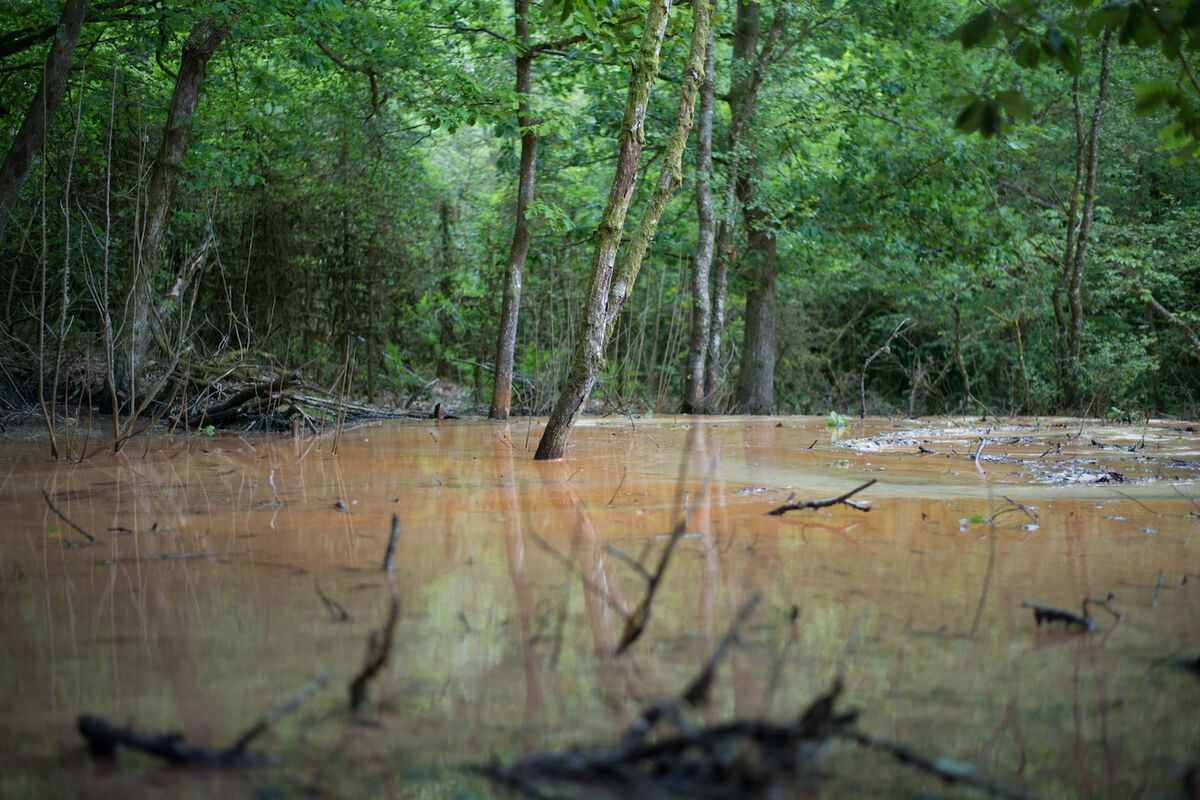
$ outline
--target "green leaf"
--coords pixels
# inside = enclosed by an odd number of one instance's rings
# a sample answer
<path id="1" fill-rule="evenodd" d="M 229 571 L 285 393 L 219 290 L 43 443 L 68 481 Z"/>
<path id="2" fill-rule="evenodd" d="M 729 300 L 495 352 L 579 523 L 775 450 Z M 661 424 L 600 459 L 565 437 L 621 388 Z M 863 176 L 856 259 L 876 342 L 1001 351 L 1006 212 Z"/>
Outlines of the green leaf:
<path id="1" fill-rule="evenodd" d="M 1025 39 L 1018 46 L 1014 54 L 1014 59 L 1019 66 L 1032 69 L 1037 67 L 1041 60 L 1041 50 L 1037 43 L 1030 39 Z"/>
<path id="2" fill-rule="evenodd" d="M 1148 115 L 1158 110 L 1168 99 L 1178 93 L 1178 89 L 1168 81 L 1158 80 L 1139 83 L 1135 88 L 1135 113 L 1142 115 Z"/>
<path id="3" fill-rule="evenodd" d="M 1079 56 L 1079 51 L 1077 43 L 1073 40 L 1066 40 L 1062 51 L 1057 58 L 1059 62 L 1070 75 L 1078 75 L 1082 69 L 1082 63 Z"/>
<path id="4" fill-rule="evenodd" d="M 949 37 L 951 41 L 960 41 L 964 50 L 976 47 L 989 45 L 995 41 L 999 33 L 995 12 L 989 8 L 977 14 L 953 32 Z"/>
<path id="5" fill-rule="evenodd" d="M 1015 118 L 1022 119 L 1026 119 L 1032 116 L 1034 108 L 1033 102 L 1024 96 L 1020 92 L 1012 91 L 1005 91 L 997 94 L 995 98 L 1005 110 Z"/>
<path id="6" fill-rule="evenodd" d="M 973 101 L 962 110 L 955 121 L 955 128 L 964 133 L 969 134 L 979 130 L 982 122 L 985 104 L 982 100 L 978 99 Z"/>

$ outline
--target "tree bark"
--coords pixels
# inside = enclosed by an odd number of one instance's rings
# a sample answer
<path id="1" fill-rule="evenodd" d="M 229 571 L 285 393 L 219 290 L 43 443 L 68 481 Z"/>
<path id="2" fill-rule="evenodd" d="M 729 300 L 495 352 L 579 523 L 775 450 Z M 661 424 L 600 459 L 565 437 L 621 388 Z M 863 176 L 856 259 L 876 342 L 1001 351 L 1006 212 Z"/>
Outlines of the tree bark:
<path id="1" fill-rule="evenodd" d="M 704 401 L 706 406 L 712 406 L 718 391 L 720 345 L 723 332 L 728 269 L 738 256 L 735 242 L 737 234 L 736 211 L 740 203 L 739 188 L 742 184 L 743 134 L 754 112 L 758 90 L 774 55 L 774 47 L 787 22 L 786 7 L 781 5 L 776 12 L 761 47 L 761 6 L 757 1 L 738 4 L 731 61 L 731 82 L 727 97 L 730 108 L 730 122 L 727 133 L 726 148 L 727 164 L 722 216 L 716 235 L 713 274 L 713 292 L 710 307 L 710 320 L 704 384 Z M 769 312 L 774 315 L 774 286 L 772 282 L 769 298 L 764 295 L 761 299 L 770 303 L 755 305 L 755 313 Z M 774 347 L 774 322 L 772 316 L 769 339 Z M 773 268 L 774 246 L 772 235 L 770 260 Z M 768 244 L 756 239 L 755 244 Z"/>
<path id="2" fill-rule="evenodd" d="M 752 205 L 753 201 L 748 188 L 746 193 L 738 192 L 743 203 L 747 235 L 747 243 L 745 268 L 752 283 L 746 302 L 744 335 L 736 397 L 737 411 L 746 414 L 771 414 L 774 408 L 773 385 L 775 358 L 775 341 L 776 282 L 775 278 L 776 238 L 773 223 L 762 209 Z M 747 175 L 742 184 L 749 187 L 750 179 Z"/>
<path id="3" fill-rule="evenodd" d="M 1068 211 L 1066 241 L 1059 280 L 1052 294 L 1053 307 L 1059 334 L 1059 359 L 1060 395 L 1064 407 L 1073 409 L 1080 404 L 1082 397 L 1082 371 L 1080 365 L 1084 316 L 1082 301 L 1083 280 L 1093 219 L 1099 161 L 1099 143 L 1101 123 L 1106 106 L 1110 81 L 1111 33 L 1107 33 L 1101 43 L 1101 60 L 1096 100 L 1085 135 L 1079 98 L 1079 80 L 1077 76 L 1073 86 L 1076 150 L 1073 192 Z"/>
<path id="4" fill-rule="evenodd" d="M 530 96 L 532 89 L 532 57 L 528 25 L 529 0 L 514 0 L 516 43 L 522 50 L 516 57 L 516 92 L 520 98 L 516 119 L 521 133 L 521 156 L 514 229 L 505 271 L 505 282 L 494 370 L 493 391 L 488 418 L 505 420 L 510 412 L 515 349 L 523 273 L 531 237 L 527 213 L 534 194 L 538 138 L 532 127 Z"/>
<path id="5" fill-rule="evenodd" d="M 709 344 L 711 307 L 709 282 L 715 241 L 715 227 L 711 180 L 712 172 L 712 130 L 714 95 L 714 39 L 710 29 L 706 47 L 704 77 L 700 90 L 698 121 L 698 136 L 696 182 L 695 190 L 698 226 L 697 249 L 692 268 L 692 309 L 686 381 L 682 409 L 683 413 L 701 413 L 707 410 L 704 381 L 707 350 Z"/>
<path id="6" fill-rule="evenodd" d="M 161 148 L 150 177 L 144 226 L 139 243 L 135 243 L 133 268 L 123 305 L 124 310 L 117 363 L 114 367 L 118 388 L 127 392 L 130 399 L 137 396 L 154 326 L 155 286 L 166 236 L 174 191 L 175 177 L 188 146 L 191 126 L 209 60 L 229 33 L 210 19 L 195 26 L 183 45 L 179 69 L 163 135 Z"/>
<path id="7" fill-rule="evenodd" d="M 609 333 L 610 289 L 616 288 L 613 280 L 616 255 L 637 176 L 641 152 L 644 144 L 644 124 L 652 87 L 657 77 L 660 52 L 670 8 L 670 0 L 652 0 L 648 9 L 637 56 L 633 63 L 620 136 L 617 164 L 606 208 L 596 231 L 590 285 L 582 322 L 583 329 L 566 383 L 555 406 L 535 454 L 535 460 L 556 460 L 562 458 L 568 436 L 599 374 Z M 646 245 L 657 221 L 643 234 L 644 220 L 637 233 L 644 236 Z M 617 291 L 622 298 L 627 296 L 632 284 L 628 282 Z M 663 173 L 668 172 L 668 164 L 664 162 Z M 707 18 L 707 14 L 698 14 L 697 19 Z M 623 266 L 623 275 L 630 274 Z"/>
<path id="8" fill-rule="evenodd" d="M 773 221 L 755 196 L 759 170 L 751 142 L 748 148 L 742 144 L 743 134 L 753 113 L 758 91 L 771 60 L 775 43 L 786 24 L 786 6 L 779 5 L 765 39 L 759 49 L 761 8 L 757 2 L 739 4 L 734 43 L 734 81 L 730 91 L 731 113 L 731 153 L 740 147 L 749 151 L 737 157 L 731 177 L 737 204 L 742 210 L 747 236 L 742 268 L 750 279 L 752 288 L 747 296 L 744 336 L 735 402 L 739 413 L 770 414 L 774 410 L 773 383 L 775 355 L 775 281 L 776 239 Z"/>
<path id="9" fill-rule="evenodd" d="M 0 241 L 2 243 L 7 224 L 34 159 L 43 141 L 52 118 L 65 92 L 66 83 L 90 0 L 66 0 L 59 24 L 60 32 L 51 47 L 46 59 L 43 75 L 24 120 L 11 145 L 0 170 Z"/>

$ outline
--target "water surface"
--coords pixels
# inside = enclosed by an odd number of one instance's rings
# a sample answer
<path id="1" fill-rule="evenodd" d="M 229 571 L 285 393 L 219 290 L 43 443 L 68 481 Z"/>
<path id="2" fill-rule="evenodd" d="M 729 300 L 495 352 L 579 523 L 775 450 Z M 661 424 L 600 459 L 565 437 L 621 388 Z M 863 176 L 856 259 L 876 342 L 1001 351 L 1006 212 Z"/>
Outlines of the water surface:
<path id="1" fill-rule="evenodd" d="M 78 464 L 50 463 L 44 442 L 0 441 L 4 528 L 0 547 L 0 796 L 298 795 L 440 797 L 488 795 L 492 787 L 459 767 L 541 750 L 612 744 L 645 706 L 679 692 L 706 659 L 741 605 L 758 592 L 765 598 L 721 670 L 702 721 L 791 718 L 842 674 L 847 704 L 861 708 L 860 729 L 905 743 L 925 755 L 973 764 L 978 773 L 1038 797 L 1178 797 L 1186 770 L 1200 762 L 1200 681 L 1176 663 L 1200 655 L 1200 434 L 1178 422 L 1119 428 L 1057 419 L 990 426 L 947 420 L 871 420 L 832 430 L 819 418 L 667 418 L 591 420 L 577 428 L 565 462 L 534 464 L 540 421 L 408 423 L 360 427 L 327 437 L 175 437 Z M 333 683 L 254 743 L 287 759 L 280 767 L 223 772 L 170 769 L 135 754 L 107 766 L 88 759 L 74 725 L 84 712 L 150 732 L 179 731 L 193 744 L 223 748 L 305 682 L 328 669 Z M 819 764 L 828 797 L 959 796 L 934 780 L 840 743 Z M 393 591 L 402 609 L 391 661 L 371 686 L 371 710 L 351 716 L 345 687 L 362 666 L 369 633 L 382 624 Z M 613 651 L 646 585 L 632 561 L 652 566 L 682 513 L 688 529 L 669 564 L 644 635 L 619 658 Z M 1026 601 L 1078 611 L 1082 599 L 1111 594 L 1123 621 L 1095 610 L 1096 634 L 1036 626 Z M 772 517 L 764 513 L 782 502 L 835 496 L 874 477 L 866 513 L 842 505 Z M 380 570 L 394 513 L 402 520 L 393 576 Z M 100 540 L 90 547 L 47 507 L 43 489 L 66 516 Z"/>

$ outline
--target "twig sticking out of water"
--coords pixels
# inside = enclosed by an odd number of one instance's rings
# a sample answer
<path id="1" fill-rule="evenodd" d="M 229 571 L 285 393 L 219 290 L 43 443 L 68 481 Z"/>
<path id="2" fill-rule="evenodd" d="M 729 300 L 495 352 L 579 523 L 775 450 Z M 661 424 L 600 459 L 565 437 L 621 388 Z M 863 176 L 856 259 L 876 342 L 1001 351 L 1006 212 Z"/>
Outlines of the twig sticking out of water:
<path id="1" fill-rule="evenodd" d="M 876 483 L 877 479 L 873 479 L 837 497 L 797 503 L 791 502 L 790 496 L 788 502 L 768 512 L 767 515 L 783 515 L 789 511 L 801 509 L 817 509 L 838 504 L 844 504 L 861 511 L 866 512 L 870 510 L 869 506 L 847 499 Z"/>
<path id="2" fill-rule="evenodd" d="M 391 649 L 400 609 L 400 600 L 393 596 L 390 601 L 388 617 L 381 631 L 372 631 L 368 638 L 365 662 L 362 670 L 354 679 L 350 685 L 350 707 L 353 712 L 363 709 L 367 702 L 367 690 L 370 680 L 386 665 Z"/>
<path id="3" fill-rule="evenodd" d="M 990 521 L 994 524 L 1000 516 L 1018 511 L 1022 512 L 1031 522 L 1036 524 L 1038 521 L 1038 515 L 1033 511 L 1033 507 L 1017 502 L 1006 496 L 1001 495 L 1001 498 L 1006 501 L 1007 505 L 1001 507 L 993 514 Z"/>
<path id="4" fill-rule="evenodd" d="M 348 612 L 336 601 L 325 594 L 317 581 L 316 584 L 316 590 L 320 599 L 335 621 L 342 622 L 348 622 L 351 618 Z"/>
<path id="5" fill-rule="evenodd" d="M 1113 615 L 1115 619 L 1119 622 L 1123 621 L 1123 615 L 1112 608 L 1111 604 L 1116 597 L 1111 591 L 1106 598 L 1095 599 L 1097 598 L 1085 599 L 1083 605 L 1084 616 L 1089 617 L 1088 609 L 1090 605 L 1096 605 L 1101 607 Z"/>
<path id="6" fill-rule="evenodd" d="M 61 519 L 71 527 L 81 534 L 93 544 L 97 542 L 97 539 L 87 531 L 66 516 L 56 507 L 47 491 L 43 489 L 42 494 L 49 508 Z"/>
<path id="7" fill-rule="evenodd" d="M 243 752 L 248 744 L 260 735 L 268 730 L 284 716 L 294 711 L 310 697 L 329 683 L 332 678 L 332 673 L 327 671 L 318 675 L 303 686 L 281 704 L 270 710 L 256 723 L 238 738 L 230 750 Z"/>
<path id="8" fill-rule="evenodd" d="M 392 573 L 394 554 L 400 530 L 400 519 L 398 514 L 393 513 L 391 531 L 383 565 L 383 571 L 389 574 Z"/>
<path id="9" fill-rule="evenodd" d="M 919 755 L 903 745 L 898 743 L 853 730 L 845 730 L 836 732 L 837 736 L 853 741 L 862 746 L 887 752 L 899 762 L 937 777 L 947 784 L 957 784 L 979 790 L 993 797 L 1004 798 L 1008 800 L 1026 800 L 1027 795 L 1008 789 L 993 782 L 973 776 L 973 765 L 950 762 L 944 759 L 932 760 Z"/>
<path id="10" fill-rule="evenodd" d="M 1153 597 L 1151 605 L 1156 608 L 1158 603 L 1160 593 L 1163 587 L 1165 580 L 1165 574 L 1163 570 L 1160 570 L 1157 585 Z"/>
<path id="11" fill-rule="evenodd" d="M 1162 513 L 1153 510 L 1137 499 L 1124 492 L 1114 490 L 1118 494 L 1135 503 L 1150 513 L 1157 517 L 1163 517 Z"/>
<path id="12" fill-rule="evenodd" d="M 685 515 L 672 531 L 660 558 L 657 568 L 648 578 L 646 592 L 641 602 L 627 618 L 625 627 L 615 653 L 619 656 L 641 636 L 648 622 L 654 597 L 668 564 L 674 548 L 687 527 L 687 519 Z"/>

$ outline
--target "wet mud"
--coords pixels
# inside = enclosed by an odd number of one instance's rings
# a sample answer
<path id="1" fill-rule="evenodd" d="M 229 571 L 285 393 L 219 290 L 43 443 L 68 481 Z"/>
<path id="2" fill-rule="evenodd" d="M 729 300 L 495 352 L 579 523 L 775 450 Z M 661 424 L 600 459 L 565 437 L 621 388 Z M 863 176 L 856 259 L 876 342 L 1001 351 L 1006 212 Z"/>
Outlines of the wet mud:
<path id="1" fill-rule="evenodd" d="M 79 464 L 51 463 L 44 442 L 0 439 L 0 492 L 6 519 L 0 541 L 0 794 L 6 797 L 295 796 L 472 797 L 500 791 L 463 765 L 518 761 L 526 754 L 614 743 L 647 706 L 679 693 L 708 659 L 737 613 L 755 594 L 763 597 L 720 665 L 698 721 L 792 720 L 842 676 L 842 704 L 860 709 L 859 727 L 1034 797 L 1175 797 L 1200 759 L 1200 681 L 1185 667 L 1200 655 L 1200 433 L 1176 422 L 1127 427 L 1044 419 L 997 427 L 949 419 L 856 421 L 831 429 L 823 418 L 666 418 L 584 421 L 562 463 L 534 464 L 540 422 L 394 422 L 348 429 L 333 450 L 333 437 L 225 436 L 165 439 Z M 82 714 L 153 733 L 178 732 L 194 747 L 227 748 L 273 708 L 325 671 L 330 683 L 253 741 L 283 763 L 235 770 L 171 768 L 135 752 L 108 763 L 90 758 L 75 725 Z M 810 797 L 977 796 L 845 742 L 824 752 Z M 400 603 L 390 658 L 371 682 L 366 711 L 349 712 L 349 685 L 362 670 L 369 636 L 385 624 L 393 595 Z M 617 656 L 671 532 L 686 520 L 636 639 Z M 1051 618 L 1038 623 L 1029 605 L 1082 613 L 1082 601 L 1112 595 L 1111 613 L 1092 606 L 1090 634 Z M 768 516 L 779 505 L 835 497 L 872 479 L 877 482 L 854 496 L 869 512 L 841 504 Z M 400 521 L 390 574 L 382 569 L 395 513 Z"/>

